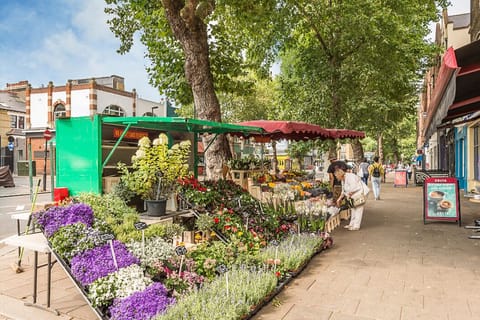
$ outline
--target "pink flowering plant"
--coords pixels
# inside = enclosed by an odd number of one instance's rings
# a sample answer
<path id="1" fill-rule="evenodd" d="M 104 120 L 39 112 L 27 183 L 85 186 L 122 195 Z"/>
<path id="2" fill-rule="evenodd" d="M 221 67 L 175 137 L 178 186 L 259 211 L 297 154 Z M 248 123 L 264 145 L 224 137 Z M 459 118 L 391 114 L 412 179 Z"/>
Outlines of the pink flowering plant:
<path id="1" fill-rule="evenodd" d="M 181 257 L 177 256 L 173 256 L 165 261 L 159 261 L 153 265 L 159 274 L 156 274 L 160 277 L 167 288 L 172 291 L 173 296 L 178 297 L 194 290 L 202 285 L 205 280 L 205 278 L 195 272 L 196 266 L 194 259 L 188 258 L 184 259 L 181 270 L 180 271 Z"/>

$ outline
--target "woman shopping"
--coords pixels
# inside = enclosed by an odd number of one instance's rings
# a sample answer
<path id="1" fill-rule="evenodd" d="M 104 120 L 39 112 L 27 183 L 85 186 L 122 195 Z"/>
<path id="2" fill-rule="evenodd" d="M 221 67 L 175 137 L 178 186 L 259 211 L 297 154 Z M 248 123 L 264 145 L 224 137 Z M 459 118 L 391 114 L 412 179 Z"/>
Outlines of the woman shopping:
<path id="1" fill-rule="evenodd" d="M 356 199 L 363 196 L 365 200 L 368 192 L 368 188 L 361 180 L 356 174 L 346 172 L 338 168 L 334 173 L 336 179 L 340 180 L 342 185 L 342 192 L 340 196 L 337 201 L 337 206 L 339 206 L 344 198 L 349 199 Z M 351 207 L 351 216 L 350 223 L 344 227 L 348 229 L 348 230 L 353 231 L 359 230 L 361 225 L 363 214 L 364 204 L 356 206 Z"/>

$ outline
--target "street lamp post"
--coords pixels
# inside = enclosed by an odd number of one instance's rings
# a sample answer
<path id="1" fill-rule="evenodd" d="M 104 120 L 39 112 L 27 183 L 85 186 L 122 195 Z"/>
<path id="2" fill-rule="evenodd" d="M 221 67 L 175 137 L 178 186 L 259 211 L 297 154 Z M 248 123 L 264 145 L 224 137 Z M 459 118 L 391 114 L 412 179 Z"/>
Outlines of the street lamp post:
<path id="1" fill-rule="evenodd" d="M 160 108 L 157 106 L 153 106 L 152 108 L 151 106 L 151 111 L 152 117 L 155 117 L 154 110 Z"/>

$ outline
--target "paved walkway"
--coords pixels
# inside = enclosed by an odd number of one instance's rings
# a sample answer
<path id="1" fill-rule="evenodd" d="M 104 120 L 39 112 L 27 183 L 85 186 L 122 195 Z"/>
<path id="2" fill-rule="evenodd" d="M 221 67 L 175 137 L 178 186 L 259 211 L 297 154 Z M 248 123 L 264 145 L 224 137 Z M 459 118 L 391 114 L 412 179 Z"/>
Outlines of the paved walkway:
<path id="1" fill-rule="evenodd" d="M 424 225 L 422 215 L 422 187 L 393 188 L 392 177 L 387 177 L 387 184 L 382 185 L 382 200 L 376 201 L 370 200 L 366 206 L 361 231 L 348 231 L 340 227 L 333 231 L 334 244 L 333 248 L 323 252 L 315 257 L 304 271 L 253 318 L 257 320 L 283 319 L 342 320 L 351 319 L 358 320 L 409 320 L 413 319 L 466 320 L 480 319 L 480 291 L 477 284 L 480 279 L 480 274 L 478 270 L 480 241 L 467 239 L 473 232 L 450 222 L 431 222 Z M 52 307 L 62 315 L 57 316 L 51 311 L 45 311 L 39 308 L 24 306 L 24 302 L 32 302 L 32 254 L 28 252 L 24 262 L 25 272 L 15 275 L 10 266 L 16 257 L 16 248 L 0 247 L 0 315 L 12 319 L 66 319 L 85 320 L 96 319 L 94 314 L 57 263 L 53 269 Z M 478 218 L 480 206 L 461 198 L 462 225 L 471 224 L 474 218 Z M 45 279 L 46 270 L 40 269 L 39 304 L 45 306 L 46 302 Z"/>

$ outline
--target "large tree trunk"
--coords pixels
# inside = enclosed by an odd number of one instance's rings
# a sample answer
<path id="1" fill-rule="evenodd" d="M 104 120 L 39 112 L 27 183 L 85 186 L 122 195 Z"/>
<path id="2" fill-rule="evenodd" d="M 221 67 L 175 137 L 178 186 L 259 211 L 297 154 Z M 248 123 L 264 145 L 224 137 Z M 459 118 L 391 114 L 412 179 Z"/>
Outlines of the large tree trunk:
<path id="1" fill-rule="evenodd" d="M 186 78 L 192 89 L 195 109 L 199 119 L 221 122 L 221 116 L 220 105 L 214 89 L 213 77 L 210 68 L 207 27 L 203 20 L 196 15 L 196 9 L 199 1 L 191 0 L 186 2 L 179 0 L 162 0 L 165 10 L 167 19 L 177 40 L 179 41 L 183 49 L 185 56 L 185 62 L 184 66 Z M 216 180 L 222 177 L 222 168 L 226 158 L 228 146 L 226 140 L 223 136 L 219 136 L 210 146 L 205 153 L 206 174 L 207 178 Z M 209 135 L 202 137 L 205 148 L 214 137 Z"/>

